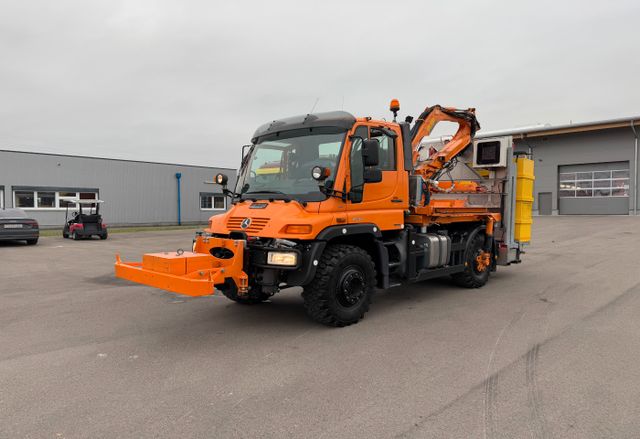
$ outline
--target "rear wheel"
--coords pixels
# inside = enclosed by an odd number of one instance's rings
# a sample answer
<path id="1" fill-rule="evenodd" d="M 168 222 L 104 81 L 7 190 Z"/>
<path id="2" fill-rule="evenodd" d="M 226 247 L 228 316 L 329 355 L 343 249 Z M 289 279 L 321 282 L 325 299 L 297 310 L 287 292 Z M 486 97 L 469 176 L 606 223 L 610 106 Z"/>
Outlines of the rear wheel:
<path id="1" fill-rule="evenodd" d="M 252 287 L 247 293 L 243 295 L 238 294 L 237 287 L 233 281 L 228 281 L 223 285 L 218 288 L 227 298 L 241 304 L 250 305 L 257 304 L 268 300 L 271 296 L 265 293 L 258 287 Z"/>
<path id="2" fill-rule="evenodd" d="M 349 245 L 335 245 L 327 247 L 321 258 L 313 281 L 305 287 L 303 293 L 304 305 L 308 315 L 314 320 L 325 325 L 340 327 L 356 323 L 362 318 L 369 308 L 375 288 L 376 273 L 374 264 L 369 254 L 361 248 Z"/>
<path id="3" fill-rule="evenodd" d="M 463 272 L 452 275 L 452 278 L 457 285 L 468 288 L 479 288 L 486 284 L 488 280 L 491 268 L 490 254 L 487 254 L 484 250 L 484 246 L 485 234 L 478 233 L 468 245 L 465 260 L 465 268 Z"/>
<path id="4" fill-rule="evenodd" d="M 32 239 L 26 240 L 27 245 L 36 245 L 38 241 L 38 238 L 36 238 Z"/>
<path id="5" fill-rule="evenodd" d="M 109 233 L 105 232 L 104 233 L 100 235 L 100 239 L 102 240 L 106 240 L 108 238 L 108 234 Z"/>

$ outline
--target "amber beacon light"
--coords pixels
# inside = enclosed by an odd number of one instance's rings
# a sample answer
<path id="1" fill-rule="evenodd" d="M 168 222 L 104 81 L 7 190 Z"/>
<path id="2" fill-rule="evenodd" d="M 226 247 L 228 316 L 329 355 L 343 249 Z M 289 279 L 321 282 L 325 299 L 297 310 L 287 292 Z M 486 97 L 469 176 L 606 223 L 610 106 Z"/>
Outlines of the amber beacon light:
<path id="1" fill-rule="evenodd" d="M 398 99 L 392 99 L 390 103 L 390 111 L 393 112 L 394 116 L 394 123 L 396 120 L 398 111 L 400 110 L 400 104 Z"/>

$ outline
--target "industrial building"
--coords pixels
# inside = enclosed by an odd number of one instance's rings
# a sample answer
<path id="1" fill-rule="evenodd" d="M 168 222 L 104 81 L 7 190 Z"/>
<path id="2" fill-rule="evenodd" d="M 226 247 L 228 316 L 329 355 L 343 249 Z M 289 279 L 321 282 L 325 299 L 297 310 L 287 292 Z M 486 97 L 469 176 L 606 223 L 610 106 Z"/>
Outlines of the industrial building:
<path id="1" fill-rule="evenodd" d="M 54 154 L 0 150 L 0 208 L 18 207 L 25 210 L 44 227 L 63 227 L 68 202 L 65 197 L 77 197 L 81 199 L 100 199 L 105 201 L 100 207 L 105 222 L 110 225 L 151 225 L 204 224 L 211 215 L 223 212 L 227 209 L 227 202 L 219 186 L 205 183 L 213 180 L 214 175 L 219 172 L 227 173 L 232 184 L 236 173 L 235 169 L 114 159 Z"/>
<path id="2" fill-rule="evenodd" d="M 63 226 L 66 208 L 64 197 L 95 198 L 103 199 L 102 214 L 109 225 L 204 224 L 210 216 L 227 210 L 227 200 L 221 193 L 220 187 L 206 183 L 218 172 L 226 172 L 232 186 L 236 173 L 235 169 L 160 163 L 30 152 L 0 150 L 0 207 L 21 207 L 46 227 Z M 554 126 L 542 126 L 478 133 L 477 138 L 512 135 L 516 152 L 529 154 L 535 160 L 534 215 L 632 215 L 638 213 L 638 137 L 640 133 L 640 116 Z"/>
<path id="3" fill-rule="evenodd" d="M 516 152 L 529 153 L 535 162 L 534 215 L 624 215 L 637 214 L 638 208 L 638 137 L 640 133 L 640 116 L 554 126 L 542 126 L 490 132 L 480 131 L 476 137 L 483 138 L 504 135 L 512 135 Z"/>

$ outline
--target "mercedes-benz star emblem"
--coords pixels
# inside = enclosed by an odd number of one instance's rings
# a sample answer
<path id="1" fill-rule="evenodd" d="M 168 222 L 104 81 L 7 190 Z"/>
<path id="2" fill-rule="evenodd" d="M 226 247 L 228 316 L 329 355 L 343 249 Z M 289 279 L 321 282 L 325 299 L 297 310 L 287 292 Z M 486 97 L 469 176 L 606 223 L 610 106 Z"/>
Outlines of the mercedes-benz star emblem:
<path id="1" fill-rule="evenodd" d="M 242 229 L 246 229 L 250 226 L 251 222 L 251 219 L 249 218 L 245 218 L 241 223 L 241 227 Z"/>

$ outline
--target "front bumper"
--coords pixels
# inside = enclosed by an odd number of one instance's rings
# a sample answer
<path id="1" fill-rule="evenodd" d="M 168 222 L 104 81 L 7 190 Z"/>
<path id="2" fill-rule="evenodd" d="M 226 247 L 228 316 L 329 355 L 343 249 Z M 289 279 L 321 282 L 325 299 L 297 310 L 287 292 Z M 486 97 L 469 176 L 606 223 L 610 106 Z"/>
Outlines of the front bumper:
<path id="1" fill-rule="evenodd" d="M 199 236 L 196 241 L 194 248 L 195 252 L 169 252 L 144 254 L 142 262 L 124 262 L 116 254 L 115 275 L 119 278 L 185 295 L 194 296 L 212 295 L 216 285 L 224 284 L 227 279 L 231 279 L 235 284 L 240 295 L 248 292 L 248 277 L 243 268 L 245 241 L 220 238 Z M 224 257 L 214 257 L 212 253 L 218 254 Z"/>

